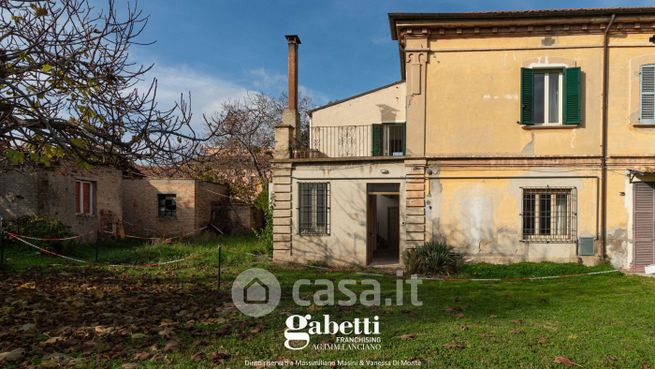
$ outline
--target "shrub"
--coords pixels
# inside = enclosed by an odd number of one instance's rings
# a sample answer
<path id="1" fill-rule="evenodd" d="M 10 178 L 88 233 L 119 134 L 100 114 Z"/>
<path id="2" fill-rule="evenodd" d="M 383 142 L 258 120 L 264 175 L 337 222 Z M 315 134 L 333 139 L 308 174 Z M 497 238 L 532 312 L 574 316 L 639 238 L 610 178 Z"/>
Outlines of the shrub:
<path id="1" fill-rule="evenodd" d="M 18 218 L 12 227 L 9 227 L 9 231 L 15 232 L 24 235 L 33 237 L 54 238 L 63 238 L 76 235 L 70 231 L 70 227 L 64 224 L 59 219 L 43 216 L 34 215 L 32 216 L 23 216 Z M 59 252 L 61 252 L 73 245 L 74 241 L 51 241 L 49 242 L 42 242 L 38 245 Z"/>
<path id="2" fill-rule="evenodd" d="M 409 274 L 422 274 L 426 275 L 449 274 L 455 273 L 462 263 L 462 256 L 458 253 L 454 251 L 452 247 L 444 243 L 438 242 L 430 241 L 414 249 L 406 250 L 403 254 L 403 259 L 406 270 Z"/>
<path id="3" fill-rule="evenodd" d="M 265 222 L 265 224 L 263 228 L 259 230 L 253 230 L 258 240 L 265 245 L 270 252 L 272 252 L 273 246 L 273 214 L 272 205 L 268 202 L 269 197 L 268 192 L 268 184 L 264 182 L 263 189 L 257 197 L 254 203 L 256 208 L 260 209 L 263 211 Z"/>

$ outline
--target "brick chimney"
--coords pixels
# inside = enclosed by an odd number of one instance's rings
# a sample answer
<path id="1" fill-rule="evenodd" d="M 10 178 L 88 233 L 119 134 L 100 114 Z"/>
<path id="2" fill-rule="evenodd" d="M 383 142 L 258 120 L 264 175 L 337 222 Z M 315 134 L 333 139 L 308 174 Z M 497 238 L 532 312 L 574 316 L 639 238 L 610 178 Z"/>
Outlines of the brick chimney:
<path id="1" fill-rule="evenodd" d="M 298 45 L 302 43 L 297 35 L 286 35 L 288 46 L 288 106 L 283 112 L 282 122 L 277 125 L 275 129 L 275 159 L 286 159 L 290 158 L 290 151 L 297 140 L 300 133 L 300 121 L 298 111 Z"/>

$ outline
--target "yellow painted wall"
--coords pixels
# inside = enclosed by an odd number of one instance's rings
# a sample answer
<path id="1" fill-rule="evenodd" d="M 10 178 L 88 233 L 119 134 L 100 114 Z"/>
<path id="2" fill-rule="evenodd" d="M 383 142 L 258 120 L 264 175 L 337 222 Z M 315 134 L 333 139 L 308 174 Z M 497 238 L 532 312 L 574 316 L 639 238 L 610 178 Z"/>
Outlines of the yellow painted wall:
<path id="1" fill-rule="evenodd" d="M 498 38 L 451 40 L 435 40 L 430 43 L 431 52 L 427 69 L 427 90 L 426 126 L 427 136 L 426 155 L 493 155 L 506 154 L 531 156 L 538 155 L 599 155 L 601 111 L 602 63 L 602 48 L 552 49 L 541 46 L 542 37 L 506 37 Z M 583 72 L 583 92 L 584 106 L 583 121 L 580 128 L 530 129 L 518 124 L 520 112 L 520 68 L 538 64 L 570 67 L 579 66 Z M 599 46 L 602 39 L 597 36 L 563 36 L 554 38 L 554 47 L 564 47 L 573 44 Z M 478 51 L 482 48 L 499 48 L 508 50 Z"/>
<path id="2" fill-rule="evenodd" d="M 598 172 L 594 170 L 572 170 L 540 167 L 502 170 L 486 168 L 447 167 L 438 171 L 430 181 L 430 193 L 426 195 L 430 203 L 429 217 L 432 237 L 437 240 L 444 240 L 468 256 L 471 260 L 491 262 L 543 261 L 576 262 L 576 241 L 578 237 L 597 237 L 597 220 Z M 522 192 L 525 187 L 548 187 L 574 188 L 574 205 L 573 210 L 576 224 L 574 238 L 571 242 L 561 243 L 525 242 L 522 238 Z M 439 168 L 438 163 L 432 163 L 433 168 Z"/>
<path id="3" fill-rule="evenodd" d="M 655 154 L 655 127 L 649 127 L 639 126 L 639 103 L 640 65 L 655 63 L 655 46 L 647 40 L 652 34 L 648 34 L 632 34 L 624 36 L 616 36 L 612 38 L 611 45 L 622 46 L 610 49 L 610 64 L 611 68 L 609 82 L 610 88 L 608 109 L 609 135 L 608 151 L 610 156 L 623 155 L 629 155 L 642 156 Z"/>

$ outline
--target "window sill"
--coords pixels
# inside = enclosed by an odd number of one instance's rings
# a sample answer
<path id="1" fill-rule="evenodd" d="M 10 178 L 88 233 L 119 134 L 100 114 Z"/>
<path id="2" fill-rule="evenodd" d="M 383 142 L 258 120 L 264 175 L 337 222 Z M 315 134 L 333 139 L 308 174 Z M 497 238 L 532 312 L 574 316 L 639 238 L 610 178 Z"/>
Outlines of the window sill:
<path id="1" fill-rule="evenodd" d="M 555 124 L 546 125 L 540 124 L 542 125 L 528 125 L 522 124 L 522 128 L 526 130 L 535 130 L 546 129 L 544 130 L 553 129 L 573 129 L 578 128 L 580 127 L 579 123 L 578 125 L 566 125 L 562 124 L 554 125 Z"/>
<path id="2" fill-rule="evenodd" d="M 632 123 L 632 126 L 636 128 L 655 128 L 655 123 Z"/>
<path id="3" fill-rule="evenodd" d="M 80 218 L 90 218 L 95 217 L 95 214 L 90 214 L 76 213 L 76 216 Z"/>
<path id="4" fill-rule="evenodd" d="M 158 219 L 162 221 L 176 221 L 177 219 L 177 217 L 175 216 L 159 216 Z"/>
<path id="5" fill-rule="evenodd" d="M 576 240 L 572 239 L 564 240 L 551 240 L 527 239 L 523 239 L 519 241 L 522 243 L 529 244 L 544 244 L 542 245 L 551 244 L 577 244 Z"/>

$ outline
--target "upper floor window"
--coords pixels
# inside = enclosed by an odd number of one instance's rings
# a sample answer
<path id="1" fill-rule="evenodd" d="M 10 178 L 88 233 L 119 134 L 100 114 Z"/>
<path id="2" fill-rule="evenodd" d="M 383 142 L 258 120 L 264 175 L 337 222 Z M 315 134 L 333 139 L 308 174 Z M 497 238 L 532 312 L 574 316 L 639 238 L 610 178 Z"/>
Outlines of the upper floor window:
<path id="1" fill-rule="evenodd" d="M 645 123 L 655 123 L 655 64 L 641 66 L 640 75 L 640 122 Z"/>
<path id="2" fill-rule="evenodd" d="M 404 156 L 406 152 L 406 127 L 405 123 L 386 123 L 382 124 L 372 124 L 372 156 Z"/>
<path id="3" fill-rule="evenodd" d="M 176 217 L 176 194 L 158 194 L 158 213 L 159 217 Z"/>
<path id="4" fill-rule="evenodd" d="M 81 215 L 92 215 L 94 212 L 94 205 L 95 187 L 94 182 L 80 180 L 75 182 L 75 208 L 76 214 Z"/>
<path id="5" fill-rule="evenodd" d="M 521 68 L 521 123 L 528 125 L 555 125 L 559 124 L 576 125 L 581 122 L 581 75 L 580 68 Z"/>

